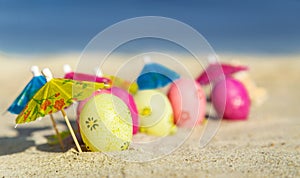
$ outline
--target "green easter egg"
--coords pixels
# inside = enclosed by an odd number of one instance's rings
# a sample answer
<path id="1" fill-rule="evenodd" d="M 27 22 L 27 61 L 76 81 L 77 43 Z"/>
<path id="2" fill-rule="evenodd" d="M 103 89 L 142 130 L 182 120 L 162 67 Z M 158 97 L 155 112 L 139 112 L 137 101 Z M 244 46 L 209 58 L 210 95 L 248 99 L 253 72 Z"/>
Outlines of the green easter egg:
<path id="1" fill-rule="evenodd" d="M 101 94 L 97 95 L 88 101 L 84 106 L 81 112 L 79 126 L 80 124 L 80 131 L 83 141 L 86 145 L 89 150 L 94 151 L 101 151 L 105 152 L 126 150 L 129 146 L 132 139 L 132 120 L 130 112 L 126 104 L 122 100 L 115 96 L 110 94 Z"/>

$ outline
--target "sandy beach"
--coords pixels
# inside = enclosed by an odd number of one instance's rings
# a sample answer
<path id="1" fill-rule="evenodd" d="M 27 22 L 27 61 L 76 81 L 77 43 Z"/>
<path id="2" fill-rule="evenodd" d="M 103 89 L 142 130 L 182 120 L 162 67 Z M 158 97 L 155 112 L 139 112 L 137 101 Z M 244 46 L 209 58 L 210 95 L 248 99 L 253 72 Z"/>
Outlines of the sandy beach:
<path id="1" fill-rule="evenodd" d="M 300 65 L 300 55 L 280 56 L 220 54 L 220 61 L 227 61 L 237 60 L 250 67 L 250 75 L 258 86 L 266 89 L 269 98 L 261 105 L 252 107 L 249 119 L 245 121 L 232 122 L 223 120 L 216 135 L 205 148 L 199 148 L 199 140 L 205 125 L 195 128 L 192 134 L 185 143 L 168 155 L 161 158 L 146 162 L 129 162 L 109 156 L 103 153 L 84 152 L 79 154 L 75 149 L 75 145 L 70 142 L 70 148 L 62 153 L 58 146 L 48 146 L 45 136 L 53 134 L 50 118 L 46 117 L 44 119 L 14 128 L 16 116 L 8 113 L 0 117 L 0 177 L 134 177 L 300 177 L 300 114 L 299 110 L 300 86 L 300 77 L 299 73 Z M 26 84 L 32 76 L 29 70 L 32 65 L 37 65 L 41 68 L 50 67 L 57 78 L 63 76 L 62 65 L 68 63 L 75 69 L 79 58 L 79 54 L 52 55 L 40 57 L 40 56 L 31 57 L 27 56 L 8 55 L 0 53 L 0 79 L 1 83 L 0 96 L 0 111 L 4 112 Z M 68 130 L 61 115 L 56 113 L 59 130 Z M 75 121 L 75 111 L 71 108 L 66 112 L 71 120 Z M 199 74 L 200 70 L 189 65 L 193 75 Z M 133 148 L 127 152 L 140 152 Z M 188 58 L 183 62 L 189 63 Z M 116 66 L 120 60 L 116 59 Z"/>

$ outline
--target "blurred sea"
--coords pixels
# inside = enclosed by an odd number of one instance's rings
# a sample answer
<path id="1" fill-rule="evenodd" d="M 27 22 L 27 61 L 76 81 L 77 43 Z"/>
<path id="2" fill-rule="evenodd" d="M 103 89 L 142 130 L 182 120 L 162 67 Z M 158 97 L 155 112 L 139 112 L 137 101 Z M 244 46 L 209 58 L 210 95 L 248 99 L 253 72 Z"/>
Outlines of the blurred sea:
<path id="1" fill-rule="evenodd" d="M 256 0 L 246 1 L 234 0 L 221 1 L 213 0 L 194 0 L 190 1 L 170 0 L 138 0 L 116 1 L 103 1 L 53 0 L 49 1 L 43 0 L 28 0 L 24 1 L 10 0 L 0 0 L 0 51 L 7 53 L 33 54 L 58 53 L 82 51 L 89 41 L 98 33 L 109 26 L 122 20 L 139 16 L 163 16 L 173 18 L 181 21 L 191 26 L 203 35 L 217 52 L 240 53 L 284 54 L 293 53 L 299 53 L 300 49 L 300 0 Z M 133 51 L 137 48 L 150 48 L 157 45 L 157 41 L 149 40 L 140 44 L 125 48 L 122 52 L 128 52 Z M 159 43 L 159 45 L 164 45 L 164 43 Z"/>

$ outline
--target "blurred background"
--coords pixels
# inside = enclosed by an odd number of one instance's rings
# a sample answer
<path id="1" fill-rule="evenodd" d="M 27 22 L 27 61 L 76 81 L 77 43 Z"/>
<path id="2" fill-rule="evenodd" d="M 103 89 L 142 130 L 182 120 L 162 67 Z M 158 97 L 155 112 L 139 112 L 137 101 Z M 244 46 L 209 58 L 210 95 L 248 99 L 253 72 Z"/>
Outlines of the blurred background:
<path id="1" fill-rule="evenodd" d="M 191 0 L 187 1 L 171 0 L 150 0 L 102 1 L 54 0 L 50 1 L 40 0 L 29 0 L 25 1 L 9 0 L 0 0 L 0 52 L 6 53 L 29 54 L 61 53 L 70 52 L 81 52 L 90 40 L 97 34 L 109 26 L 122 20 L 139 16 L 161 16 L 173 18 L 183 22 L 193 27 L 204 36 L 216 51 L 218 53 L 239 53 L 279 54 L 296 53 L 300 51 L 300 0 L 253 0 L 249 1 L 231 0 L 224 1 L 210 0 Z M 151 40 L 139 47 L 151 48 Z M 126 49 L 127 51 L 134 50 L 135 45 Z"/>

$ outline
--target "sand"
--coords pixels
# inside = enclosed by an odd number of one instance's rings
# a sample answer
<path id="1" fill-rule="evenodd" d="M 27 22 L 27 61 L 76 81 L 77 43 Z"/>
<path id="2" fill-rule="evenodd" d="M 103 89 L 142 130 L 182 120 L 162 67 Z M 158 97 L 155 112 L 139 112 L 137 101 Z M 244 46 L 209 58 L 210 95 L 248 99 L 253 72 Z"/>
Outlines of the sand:
<path id="1" fill-rule="evenodd" d="M 300 65 L 300 55 L 282 56 L 243 55 L 224 54 L 219 56 L 222 61 L 238 60 L 250 67 L 250 74 L 259 87 L 264 87 L 268 93 L 268 99 L 260 106 L 252 106 L 250 118 L 246 121 L 232 122 L 223 120 L 216 135 L 205 148 L 199 148 L 199 140 L 205 125 L 195 128 L 193 133 L 184 144 L 169 154 L 158 159 L 146 162 L 129 162 L 101 153 L 84 152 L 79 154 L 72 143 L 68 141 L 69 149 L 62 153 L 57 146 L 51 146 L 46 143 L 45 135 L 54 134 L 48 117 L 36 122 L 14 128 L 14 120 L 16 116 L 9 114 L 2 115 L 0 121 L 0 177 L 99 177 L 300 177 L 300 114 L 299 110 L 300 86 L 300 77 L 299 73 Z M 0 100 L 0 111 L 3 112 L 25 85 L 32 75 L 28 71 L 30 66 L 36 64 L 42 67 L 50 67 L 58 78 L 63 75 L 62 65 L 68 63 L 75 68 L 79 54 L 70 54 L 51 56 L 43 56 L 42 60 L 40 56 L 31 57 L 0 54 L 1 83 Z M 59 130 L 67 130 L 60 114 L 56 113 L 55 117 L 58 121 Z M 130 147 L 129 151 L 123 153 L 125 157 L 131 154 L 143 155 L 141 150 Z M 75 120 L 74 110 L 70 107 L 68 114 L 71 120 Z M 198 69 L 190 65 L 193 75 L 197 74 Z M 147 139 L 147 136 L 139 135 L 136 139 Z M 190 60 L 185 60 L 187 64 Z M 180 130 L 179 134 L 184 133 Z"/>

